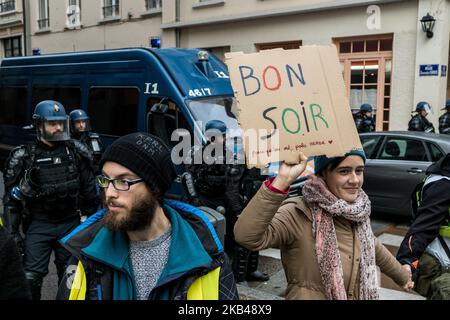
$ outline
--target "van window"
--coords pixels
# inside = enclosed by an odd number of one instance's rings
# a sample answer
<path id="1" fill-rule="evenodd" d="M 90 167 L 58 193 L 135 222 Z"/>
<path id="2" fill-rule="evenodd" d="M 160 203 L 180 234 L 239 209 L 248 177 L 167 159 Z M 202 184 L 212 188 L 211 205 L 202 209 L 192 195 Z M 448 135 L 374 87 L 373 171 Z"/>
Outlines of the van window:
<path id="1" fill-rule="evenodd" d="M 2 87 L 0 93 L 0 124 L 23 126 L 27 125 L 26 112 L 27 108 L 26 107 L 27 92 L 25 87 Z"/>
<path id="2" fill-rule="evenodd" d="M 154 104 L 160 103 L 160 99 L 147 99 L 147 112 L 148 116 L 147 120 L 148 128 L 147 127 L 148 132 L 154 135 L 158 136 L 167 144 L 172 146 L 176 145 L 180 141 L 171 141 L 172 133 L 177 129 L 186 129 L 192 133 L 188 122 L 183 114 L 176 104 L 170 101 L 165 100 L 161 103 L 168 105 L 168 109 L 166 113 L 162 114 L 156 113 L 152 113 L 151 110 Z"/>
<path id="3" fill-rule="evenodd" d="M 32 102 L 32 106 L 33 110 L 36 105 L 40 102 L 44 100 L 54 100 L 60 102 L 64 107 L 67 114 L 69 114 L 72 110 L 80 108 L 81 104 L 81 91 L 80 87 L 46 87 L 37 86 L 33 87 Z"/>
<path id="4" fill-rule="evenodd" d="M 137 119 L 139 95 L 139 90 L 136 88 L 91 88 L 89 92 L 88 113 L 91 119 L 91 125 L 94 130 L 101 134 L 115 136 L 120 136 L 135 132 L 137 131 Z"/>

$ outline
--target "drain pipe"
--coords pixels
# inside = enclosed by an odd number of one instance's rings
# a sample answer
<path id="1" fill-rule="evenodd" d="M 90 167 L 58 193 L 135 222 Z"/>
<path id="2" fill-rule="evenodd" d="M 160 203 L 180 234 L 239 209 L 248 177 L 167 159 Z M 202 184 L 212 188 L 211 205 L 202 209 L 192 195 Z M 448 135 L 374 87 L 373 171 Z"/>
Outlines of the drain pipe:
<path id="1" fill-rule="evenodd" d="M 175 28 L 175 44 L 176 48 L 178 48 L 180 47 L 181 39 L 181 31 L 179 28 Z M 176 9 L 175 16 L 175 20 L 176 22 L 180 22 L 180 0 L 176 0 L 176 6 L 175 11 Z"/>

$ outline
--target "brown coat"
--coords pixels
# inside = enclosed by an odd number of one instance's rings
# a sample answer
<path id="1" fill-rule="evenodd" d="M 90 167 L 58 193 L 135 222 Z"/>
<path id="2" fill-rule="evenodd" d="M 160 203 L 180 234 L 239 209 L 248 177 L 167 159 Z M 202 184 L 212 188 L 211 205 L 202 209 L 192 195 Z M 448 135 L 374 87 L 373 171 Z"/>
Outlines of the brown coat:
<path id="1" fill-rule="evenodd" d="M 315 253 L 315 242 L 312 232 L 312 218 L 311 211 L 301 197 L 286 199 L 285 195 L 270 191 L 264 184 L 243 211 L 235 225 L 234 232 L 236 241 L 251 250 L 260 250 L 273 247 L 280 249 L 282 262 L 287 280 L 286 299 L 325 299 L 318 264 Z M 360 245 L 351 221 L 339 217 L 334 219 L 339 251 L 342 263 L 345 287 L 347 292 L 348 299 L 359 299 Z M 400 264 L 390 252 L 376 238 L 375 242 L 376 262 L 382 272 L 389 276 L 398 284 L 402 286 L 408 281 L 408 274 L 402 269 Z"/>

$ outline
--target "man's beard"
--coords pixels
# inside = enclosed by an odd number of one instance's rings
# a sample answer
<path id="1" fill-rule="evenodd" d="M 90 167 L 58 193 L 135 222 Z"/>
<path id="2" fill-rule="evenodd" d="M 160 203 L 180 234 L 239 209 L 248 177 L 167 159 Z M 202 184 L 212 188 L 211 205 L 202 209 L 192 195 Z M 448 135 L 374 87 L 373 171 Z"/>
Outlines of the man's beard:
<path id="1" fill-rule="evenodd" d="M 152 195 L 148 195 L 145 199 L 139 199 L 132 204 L 131 210 L 127 210 L 125 216 L 118 219 L 116 214 L 111 212 L 107 209 L 105 216 L 103 220 L 105 226 L 111 231 L 122 231 L 126 232 L 135 231 L 140 231 L 145 229 L 152 223 L 158 204 L 157 200 Z M 104 198 L 105 207 L 107 208 L 107 203 Z M 112 199 L 111 202 L 115 202 Z"/>
<path id="2" fill-rule="evenodd" d="M 45 134 L 44 139 L 45 139 L 50 142 L 54 143 L 58 143 L 62 141 L 66 140 L 63 131 L 59 131 L 51 133 L 52 132 L 45 131 Z"/>

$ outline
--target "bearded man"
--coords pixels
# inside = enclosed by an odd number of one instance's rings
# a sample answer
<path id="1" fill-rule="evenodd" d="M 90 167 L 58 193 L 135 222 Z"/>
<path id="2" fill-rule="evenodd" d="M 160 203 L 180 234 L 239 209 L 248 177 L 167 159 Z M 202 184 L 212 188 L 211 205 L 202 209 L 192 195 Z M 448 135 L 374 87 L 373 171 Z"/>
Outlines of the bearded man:
<path id="1" fill-rule="evenodd" d="M 170 157 L 170 150 L 158 137 L 145 133 L 134 133 L 119 138 L 107 148 L 100 162 L 102 173 L 96 180 L 98 185 L 103 191 L 102 195 L 105 208 L 92 216 L 73 232 L 60 241 L 73 255 L 66 271 L 65 278 L 59 288 L 57 298 L 75 300 L 166 300 L 237 299 L 238 295 L 230 264 L 214 229 L 204 214 L 198 209 L 187 204 L 171 200 L 163 200 L 164 195 L 176 177 L 175 169 Z"/>

